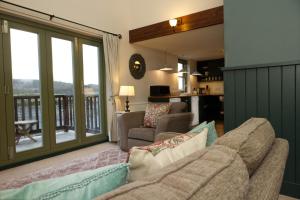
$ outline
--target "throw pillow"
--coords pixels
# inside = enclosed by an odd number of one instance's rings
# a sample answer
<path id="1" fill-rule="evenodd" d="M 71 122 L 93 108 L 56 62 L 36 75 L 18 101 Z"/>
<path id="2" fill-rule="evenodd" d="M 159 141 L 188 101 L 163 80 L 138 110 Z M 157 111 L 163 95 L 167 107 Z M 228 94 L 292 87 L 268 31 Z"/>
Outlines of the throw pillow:
<path id="1" fill-rule="evenodd" d="M 215 128 L 215 121 L 212 121 L 207 124 L 205 123 L 207 122 L 204 122 L 197 126 L 195 128 L 188 132 L 189 133 L 200 133 L 203 129 L 207 128 L 208 129 L 208 133 L 207 138 L 206 146 L 209 146 L 213 144 L 218 137 L 218 135 Z"/>
<path id="2" fill-rule="evenodd" d="M 128 164 L 123 163 L 121 164 L 113 165 L 105 167 L 73 174 L 62 177 L 40 181 L 29 184 L 21 188 L 8 190 L 0 191 L 0 199 L 41 199 L 45 200 L 52 199 L 58 200 L 73 199 L 93 199 L 98 196 L 105 193 L 113 190 L 117 188 L 126 183 L 127 176 L 128 172 Z"/>
<path id="3" fill-rule="evenodd" d="M 145 116 L 144 117 L 144 126 L 147 127 L 155 128 L 156 127 L 158 118 L 163 115 L 168 114 L 170 108 L 170 104 L 168 103 L 149 103 L 146 108 Z"/>
<path id="4" fill-rule="evenodd" d="M 130 152 L 128 163 L 130 164 L 129 181 L 139 180 L 146 176 L 158 171 L 164 167 L 197 151 L 205 148 L 206 144 L 208 129 L 206 128 L 199 134 L 185 134 L 179 135 L 167 140 L 157 142 L 151 145 L 144 147 L 133 147 Z"/>
<path id="5" fill-rule="evenodd" d="M 203 122 L 192 129 L 193 132 L 199 132 L 200 133 L 203 129 L 204 128 L 206 127 L 207 123 L 207 121 L 203 121 Z"/>

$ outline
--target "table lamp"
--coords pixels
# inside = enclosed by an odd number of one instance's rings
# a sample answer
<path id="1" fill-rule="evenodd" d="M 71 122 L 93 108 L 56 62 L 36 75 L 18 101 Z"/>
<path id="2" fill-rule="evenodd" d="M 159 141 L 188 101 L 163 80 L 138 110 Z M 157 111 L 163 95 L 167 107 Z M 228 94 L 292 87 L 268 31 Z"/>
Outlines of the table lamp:
<path id="1" fill-rule="evenodd" d="M 129 102 L 128 97 L 131 96 L 135 96 L 134 87 L 135 86 L 120 86 L 119 96 L 126 96 L 126 101 L 125 112 L 130 112 L 129 107 Z"/>

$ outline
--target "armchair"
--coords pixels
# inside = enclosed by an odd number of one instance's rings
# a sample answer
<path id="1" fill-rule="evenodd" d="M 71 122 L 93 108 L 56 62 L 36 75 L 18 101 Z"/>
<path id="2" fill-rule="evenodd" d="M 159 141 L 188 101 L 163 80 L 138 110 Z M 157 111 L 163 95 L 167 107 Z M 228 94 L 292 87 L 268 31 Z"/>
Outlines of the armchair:
<path id="1" fill-rule="evenodd" d="M 120 140 L 120 148 L 124 151 L 128 151 L 131 147 L 136 146 L 143 146 L 148 145 L 154 142 L 156 135 L 162 132 L 178 132 L 184 133 L 189 131 L 193 117 L 193 113 L 189 112 L 186 112 L 187 108 L 187 104 L 183 102 L 177 102 L 171 104 L 170 110 L 168 114 L 162 116 L 158 119 L 156 128 L 149 128 L 143 126 L 144 122 L 145 111 L 131 112 L 124 114 L 118 118 L 118 125 L 120 136 L 119 134 Z"/>

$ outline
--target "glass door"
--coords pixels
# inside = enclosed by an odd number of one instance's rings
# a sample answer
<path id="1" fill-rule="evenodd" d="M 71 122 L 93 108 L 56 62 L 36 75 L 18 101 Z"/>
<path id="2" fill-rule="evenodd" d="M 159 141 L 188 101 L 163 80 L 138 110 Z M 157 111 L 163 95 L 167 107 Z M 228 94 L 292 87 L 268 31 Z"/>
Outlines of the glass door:
<path id="1" fill-rule="evenodd" d="M 44 32 L 38 29 L 10 22 L 7 34 L 4 34 L 4 45 L 6 48 L 4 53 L 6 85 L 7 123 L 7 131 L 9 140 L 10 158 L 15 153 L 21 157 L 27 154 L 32 154 L 33 151 L 41 153 L 41 148 L 45 150 L 49 148 L 47 128 L 48 124 L 46 119 L 47 107 L 44 105 L 47 100 L 46 85 L 46 75 L 43 60 L 45 53 L 43 50 L 43 44 Z"/>
<path id="2" fill-rule="evenodd" d="M 79 139 L 77 136 L 77 124 L 78 110 L 76 105 L 77 101 L 76 82 L 76 70 L 74 62 L 74 49 L 75 39 L 67 36 L 53 33 L 47 35 L 48 45 L 50 53 L 49 58 L 50 62 L 49 65 L 52 71 L 49 73 L 51 78 L 49 83 L 50 87 L 50 94 L 51 98 L 49 99 L 51 128 L 52 142 L 58 148 L 66 148 L 66 144 L 67 146 L 71 146 L 78 143 Z"/>
<path id="3" fill-rule="evenodd" d="M 0 166 L 18 162 L 81 146 L 98 142 L 107 141 L 105 109 L 105 73 L 102 41 L 66 31 L 47 27 L 16 18 L 4 17 L 8 25 L 4 31 L 0 33 L 0 161 Z M 0 19 L 1 26 L 4 21 Z"/>
<path id="4" fill-rule="evenodd" d="M 1 112 L 0 115 L 0 164 L 3 161 L 7 160 L 7 142 L 6 133 L 5 116 L 5 112 Z M 3 42 L 2 33 L 0 33 L 0 109 L 1 111 L 5 111 L 5 90 L 4 85 L 5 87 L 4 81 L 4 77 L 3 58 L 3 52 L 1 47 L 3 46 Z M 1 23 L 1 27 L 3 23 L 3 20 L 0 19 Z"/>
<path id="5" fill-rule="evenodd" d="M 83 137 L 87 140 L 99 140 L 99 138 L 105 138 L 105 134 L 103 134 L 105 126 L 104 125 L 104 103 L 102 100 L 104 96 L 104 88 L 102 83 L 104 71 L 104 65 L 103 54 L 101 46 L 97 43 L 89 41 L 84 40 L 80 40 L 80 46 L 82 58 L 82 72 L 83 76 L 82 83 L 83 91 L 82 89 L 83 97 L 83 106 L 84 120 L 83 124 L 84 126 L 83 133 Z"/>

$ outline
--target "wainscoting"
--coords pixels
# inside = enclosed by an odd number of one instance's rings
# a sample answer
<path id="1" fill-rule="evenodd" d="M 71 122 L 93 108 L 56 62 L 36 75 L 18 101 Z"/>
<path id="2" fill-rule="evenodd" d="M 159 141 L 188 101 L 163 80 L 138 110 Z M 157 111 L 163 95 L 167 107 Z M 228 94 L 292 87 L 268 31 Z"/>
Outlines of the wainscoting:
<path id="1" fill-rule="evenodd" d="M 225 105 L 225 131 L 228 131 L 238 126 L 250 117 L 265 117 L 271 122 L 276 132 L 277 137 L 286 138 L 289 142 L 289 156 L 285 173 L 284 182 L 282 189 L 283 194 L 300 198 L 300 61 L 295 62 L 283 63 L 256 66 L 230 67 L 224 68 Z"/>

